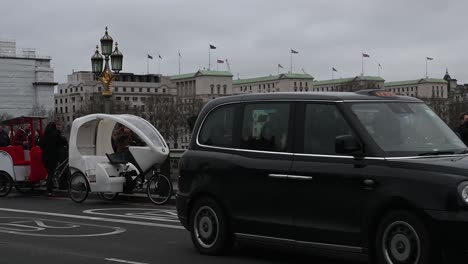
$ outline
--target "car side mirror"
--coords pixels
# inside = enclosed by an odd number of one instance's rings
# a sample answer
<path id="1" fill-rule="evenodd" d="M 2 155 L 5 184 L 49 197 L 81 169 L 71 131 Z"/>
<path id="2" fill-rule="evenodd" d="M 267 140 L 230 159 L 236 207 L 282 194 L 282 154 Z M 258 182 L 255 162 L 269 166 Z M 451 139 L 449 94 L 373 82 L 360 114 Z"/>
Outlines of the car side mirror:
<path id="1" fill-rule="evenodd" d="M 335 152 L 338 154 L 342 154 L 356 156 L 361 156 L 363 153 L 362 148 L 358 141 L 351 135 L 340 135 L 335 138 Z"/>

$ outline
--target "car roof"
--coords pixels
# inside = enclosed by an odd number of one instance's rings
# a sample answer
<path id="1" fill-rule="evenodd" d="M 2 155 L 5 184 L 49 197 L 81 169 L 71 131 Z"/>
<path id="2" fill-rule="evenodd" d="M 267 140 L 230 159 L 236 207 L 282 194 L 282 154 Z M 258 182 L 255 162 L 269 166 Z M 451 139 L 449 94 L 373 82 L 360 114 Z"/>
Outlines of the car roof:
<path id="1" fill-rule="evenodd" d="M 396 101 L 419 102 L 423 102 L 416 98 L 412 97 L 395 95 L 384 90 L 378 90 L 374 89 L 372 90 L 364 90 L 356 92 L 292 92 L 258 93 L 246 94 L 222 97 L 212 100 L 213 104 L 217 105 L 222 103 L 243 102 L 265 100 L 274 100 L 297 101 L 306 101 L 310 100 L 317 101 L 332 101 L 336 102 L 357 101 Z M 376 95 L 376 92 L 380 92 L 387 93 L 392 96 L 380 96 Z"/>

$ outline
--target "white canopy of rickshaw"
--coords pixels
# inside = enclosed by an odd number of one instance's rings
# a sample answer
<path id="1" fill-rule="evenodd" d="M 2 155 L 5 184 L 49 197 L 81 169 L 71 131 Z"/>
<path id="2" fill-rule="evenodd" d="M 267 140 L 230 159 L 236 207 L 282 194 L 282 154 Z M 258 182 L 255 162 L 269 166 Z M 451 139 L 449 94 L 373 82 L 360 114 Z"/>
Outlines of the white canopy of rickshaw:
<path id="1" fill-rule="evenodd" d="M 142 141 L 146 143 L 146 147 L 152 153 L 152 157 L 146 157 L 159 161 L 164 160 L 170 152 L 165 141 L 157 129 L 146 120 L 137 116 L 126 114 L 119 115 L 99 114 L 93 114 L 78 118 L 73 121 L 70 136 L 69 146 L 70 166 L 74 166 L 75 161 L 79 167 L 79 161 L 81 156 L 104 156 L 115 152 L 112 147 L 112 133 L 117 122 L 128 128 L 139 137 Z M 143 162 L 148 164 L 149 160 Z"/>

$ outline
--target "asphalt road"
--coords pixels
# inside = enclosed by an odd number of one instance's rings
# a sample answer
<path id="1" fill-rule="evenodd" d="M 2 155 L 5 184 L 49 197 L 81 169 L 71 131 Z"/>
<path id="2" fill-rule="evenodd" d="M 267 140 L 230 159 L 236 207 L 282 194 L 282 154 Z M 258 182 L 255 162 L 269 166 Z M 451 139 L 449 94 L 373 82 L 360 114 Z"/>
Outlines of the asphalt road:
<path id="1" fill-rule="evenodd" d="M 161 263 L 305 263 L 338 264 L 351 263 L 348 261 L 339 261 L 319 258 L 301 253 L 249 245 L 237 245 L 230 255 L 219 257 L 205 256 L 198 254 L 192 245 L 189 234 L 179 223 L 173 206 L 158 207 L 144 201 L 130 201 L 123 199 L 109 202 L 92 197 L 81 204 L 74 203 L 66 197 L 49 198 L 44 196 L 18 194 L 13 192 L 8 196 L 0 199 L 0 263 L 10 264 L 33 263 L 61 264 L 106 263 L 152 264 Z"/>

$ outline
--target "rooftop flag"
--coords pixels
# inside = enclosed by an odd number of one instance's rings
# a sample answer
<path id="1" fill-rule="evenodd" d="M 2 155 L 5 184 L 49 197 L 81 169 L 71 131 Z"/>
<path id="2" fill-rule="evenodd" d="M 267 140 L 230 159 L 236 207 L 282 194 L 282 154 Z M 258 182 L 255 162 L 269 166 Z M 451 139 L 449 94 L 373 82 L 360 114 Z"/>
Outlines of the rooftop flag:
<path id="1" fill-rule="evenodd" d="M 291 48 L 291 53 L 294 54 L 298 54 L 299 52 L 292 49 Z"/>
<path id="2" fill-rule="evenodd" d="M 153 59 L 153 57 L 151 55 L 147 54 L 147 58 L 149 59 Z"/>
<path id="3" fill-rule="evenodd" d="M 217 63 L 224 63 L 224 61 L 223 60 L 219 60 L 218 58 Z"/>
<path id="4" fill-rule="evenodd" d="M 216 46 L 210 44 L 210 46 L 209 44 L 210 49 L 216 49 Z"/>
<path id="5" fill-rule="evenodd" d="M 433 60 L 435 58 L 430 57 L 426 57 L 427 60 Z"/>
<path id="6" fill-rule="evenodd" d="M 158 55 L 160 60 L 161 59 L 162 59 L 161 55 Z"/>
<path id="7" fill-rule="evenodd" d="M 332 66 L 332 71 L 337 72 L 337 70 L 333 67 Z"/>
<path id="8" fill-rule="evenodd" d="M 362 52 L 362 57 L 368 58 L 371 56 L 369 54 L 363 53 Z"/>
<path id="9" fill-rule="evenodd" d="M 278 64 L 279 69 L 280 68 L 285 68 L 280 64 Z"/>

